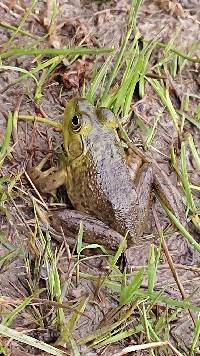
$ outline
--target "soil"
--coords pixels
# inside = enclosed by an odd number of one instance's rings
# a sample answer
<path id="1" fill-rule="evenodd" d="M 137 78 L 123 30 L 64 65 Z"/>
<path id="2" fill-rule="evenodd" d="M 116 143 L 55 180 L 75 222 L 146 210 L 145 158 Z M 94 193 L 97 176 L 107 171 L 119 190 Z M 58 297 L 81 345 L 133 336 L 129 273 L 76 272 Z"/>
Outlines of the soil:
<path id="1" fill-rule="evenodd" d="M 33 197 L 38 198 L 23 172 L 32 154 L 36 163 L 47 153 L 53 151 L 53 159 L 55 163 L 61 149 L 62 138 L 58 130 L 40 124 L 19 122 L 16 142 L 1 169 L 1 175 L 13 178 L 20 173 L 16 186 L 11 195 L 5 202 L 1 212 L 0 256 L 6 255 L 11 248 L 14 252 L 8 263 L 1 263 L 1 274 L 0 295 L 6 301 L 1 307 L 2 317 L 30 293 L 31 267 L 25 266 L 24 250 L 34 265 L 39 261 L 39 246 L 32 240 L 33 220 Z M 84 79 L 89 83 L 94 67 L 94 56 L 83 56 L 70 65 L 66 60 L 44 86 L 40 103 L 36 105 L 34 99 L 35 81 L 30 78 L 17 84 L 11 85 L 19 76 L 18 71 L 6 70 L 0 72 L 0 144 L 3 142 L 8 112 L 13 112 L 20 102 L 19 113 L 25 115 L 39 115 L 62 121 L 64 105 L 69 98 L 80 93 Z M 90 47 L 113 46 L 118 48 L 125 32 L 130 5 L 130 1 L 126 0 L 113 1 L 59 0 L 59 9 L 56 20 L 56 29 L 49 38 L 44 41 L 42 46 L 62 47 L 83 42 Z M 153 39 L 159 33 L 160 42 L 166 41 L 177 35 L 176 40 L 183 53 L 195 41 L 200 41 L 200 13 L 199 0 L 165 1 L 146 1 L 142 3 L 137 21 L 139 30 L 146 40 Z M 80 317 L 73 334 L 74 339 L 83 337 L 95 330 L 105 321 L 110 310 L 118 306 L 116 295 L 105 288 L 101 290 L 100 295 L 96 296 L 97 284 L 82 277 L 77 284 L 70 272 L 74 262 L 64 248 L 60 249 L 60 244 L 54 242 L 54 246 L 59 252 L 59 270 L 62 282 L 68 287 L 63 303 L 78 301 L 82 297 L 88 297 L 89 302 L 85 310 L 85 314 Z M 173 184 L 177 184 L 176 174 L 172 171 L 169 164 L 171 142 L 179 143 L 169 115 L 149 85 L 146 85 L 146 95 L 142 100 L 138 98 L 133 101 L 133 114 L 128 124 L 128 131 L 134 142 L 144 142 L 145 138 L 140 125 L 135 122 L 136 113 L 147 125 L 152 125 L 158 112 L 162 110 L 163 114 L 154 138 L 153 147 L 148 150 L 149 157 L 153 156 L 169 176 Z M 200 270 L 198 270 L 200 257 L 180 234 L 169 227 L 169 220 L 157 201 L 154 206 L 162 226 L 167 229 L 166 239 L 168 248 L 175 264 L 186 294 L 191 296 L 191 302 L 199 304 Z M 48 343 L 54 343 L 58 338 L 59 333 L 54 326 L 55 309 L 49 304 L 38 307 L 38 315 L 34 307 L 26 307 L 9 326 L 19 331 L 24 330 L 30 335 Z M 199 65 L 187 61 L 183 72 L 172 83 L 172 97 L 174 105 L 179 108 L 186 92 L 199 95 L 200 82 L 199 75 Z M 126 264 L 129 271 L 137 271 L 139 266 L 147 264 L 150 244 L 158 242 L 154 220 L 150 213 L 149 224 L 145 236 L 140 244 L 129 249 L 126 254 Z M 173 343 L 183 355 L 187 355 L 193 332 L 193 322 L 189 313 L 181 312 L 171 326 L 170 337 Z M 48 16 L 47 7 L 48 1 L 38 1 L 31 15 L 22 27 L 26 30 L 37 36 L 44 36 L 47 32 Z M 12 25 L 18 24 L 30 2 L 25 0 L 12 1 L 0 0 L 0 21 Z M 165 257 L 162 252 L 162 263 L 158 269 L 156 287 L 158 291 L 164 288 L 168 296 L 182 298 Z M 140 338 L 126 339 L 98 351 L 92 350 L 85 346 L 81 347 L 80 353 L 84 355 L 113 355 L 132 343 L 139 343 Z M 97 257 L 79 264 L 81 272 L 93 274 L 97 276 L 105 272 L 105 260 Z M 3 65 L 16 66 L 29 70 L 35 62 L 34 56 L 20 56 L 3 61 Z M 9 345 L 10 355 L 47 355 L 27 346 L 11 341 Z M 199 129 L 186 121 L 186 131 L 192 134 L 200 154 Z M 18 33 L 15 39 L 15 47 L 25 47 L 31 44 L 34 40 Z M 6 44 L 13 33 L 0 25 L 0 49 Z M 189 176 L 196 182 L 200 182 L 200 178 L 196 171 L 192 160 L 188 157 Z M 188 115 L 193 114 L 199 98 L 190 100 Z M 40 281 L 40 289 L 46 286 L 47 270 L 42 270 L 42 277 Z M 69 204 L 61 192 L 59 202 L 64 206 Z M 193 236 L 199 241 L 200 235 L 193 229 Z M 44 322 L 36 323 L 39 314 Z M 40 298 L 48 298 L 45 294 L 40 293 Z M 49 203 L 48 198 L 43 196 L 44 202 Z M 2 339 L 2 344 L 7 344 L 7 339 Z M 158 52 L 152 60 L 160 57 Z M 195 54 L 200 56 L 200 51 L 196 50 Z M 167 354 L 161 351 L 160 355 Z"/>

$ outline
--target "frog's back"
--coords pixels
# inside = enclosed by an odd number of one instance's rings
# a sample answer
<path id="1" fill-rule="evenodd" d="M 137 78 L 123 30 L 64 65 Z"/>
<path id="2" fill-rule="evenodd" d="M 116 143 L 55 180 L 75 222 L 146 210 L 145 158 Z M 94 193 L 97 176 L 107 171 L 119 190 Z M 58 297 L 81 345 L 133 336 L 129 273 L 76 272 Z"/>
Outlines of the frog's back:
<path id="1" fill-rule="evenodd" d="M 71 176 L 71 181 L 67 189 L 71 201 L 75 208 L 82 211 L 87 212 L 101 220 L 120 233 L 124 235 L 128 229 L 132 238 L 137 238 L 140 231 L 140 223 L 141 219 L 137 194 L 134 187 L 125 158 L 125 153 L 119 142 L 113 140 L 113 135 L 106 129 L 101 136 L 99 132 L 95 132 L 87 138 L 87 150 L 86 154 L 82 156 L 81 160 L 72 162 L 68 172 Z M 103 137 L 103 141 L 99 138 Z"/>

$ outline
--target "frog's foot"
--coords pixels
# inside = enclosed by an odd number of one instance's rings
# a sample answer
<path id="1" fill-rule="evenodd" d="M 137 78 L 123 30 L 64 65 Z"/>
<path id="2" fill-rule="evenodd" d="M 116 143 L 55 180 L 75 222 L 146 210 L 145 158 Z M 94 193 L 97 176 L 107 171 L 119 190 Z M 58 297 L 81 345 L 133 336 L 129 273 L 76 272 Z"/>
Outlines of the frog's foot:
<path id="1" fill-rule="evenodd" d="M 51 154 L 48 154 L 48 155 L 44 157 L 38 165 L 34 167 L 32 165 L 32 158 L 29 162 L 27 168 L 27 172 L 31 180 L 35 186 L 40 192 L 47 193 L 55 194 L 55 192 L 57 188 L 65 183 L 65 178 L 66 174 L 64 170 L 59 170 L 55 167 L 52 167 L 45 171 L 42 171 L 42 170 L 44 166 L 51 156 Z"/>

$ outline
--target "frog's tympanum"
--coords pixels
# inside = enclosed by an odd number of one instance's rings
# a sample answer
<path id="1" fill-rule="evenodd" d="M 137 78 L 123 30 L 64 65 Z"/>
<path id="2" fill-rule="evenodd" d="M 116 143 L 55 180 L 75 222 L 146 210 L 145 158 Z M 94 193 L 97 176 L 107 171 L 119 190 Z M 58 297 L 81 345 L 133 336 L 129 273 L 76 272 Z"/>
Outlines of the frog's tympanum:
<path id="1" fill-rule="evenodd" d="M 117 134 L 117 121 L 113 113 L 108 108 L 96 108 L 85 99 L 81 98 L 73 98 L 66 106 L 64 114 L 63 132 L 64 142 L 64 153 L 65 157 L 62 169 L 55 171 L 54 167 L 44 172 L 40 171 L 47 160 L 46 157 L 36 168 L 29 168 L 29 175 L 39 190 L 45 192 L 52 192 L 61 185 L 65 184 L 69 198 L 80 219 L 80 211 L 87 218 L 91 217 L 91 223 L 94 224 L 91 230 L 91 236 L 96 239 L 95 223 L 100 225 L 105 232 L 107 227 L 115 231 L 119 241 L 119 236 L 128 232 L 128 244 L 137 243 L 144 231 L 148 219 L 152 188 L 156 191 L 159 197 L 179 219 L 183 213 L 183 207 L 180 195 L 167 176 L 153 163 L 144 163 L 142 159 L 133 152 L 124 148 Z M 106 244 L 113 248 L 113 236 Z M 112 234 L 107 233 L 109 238 Z"/>

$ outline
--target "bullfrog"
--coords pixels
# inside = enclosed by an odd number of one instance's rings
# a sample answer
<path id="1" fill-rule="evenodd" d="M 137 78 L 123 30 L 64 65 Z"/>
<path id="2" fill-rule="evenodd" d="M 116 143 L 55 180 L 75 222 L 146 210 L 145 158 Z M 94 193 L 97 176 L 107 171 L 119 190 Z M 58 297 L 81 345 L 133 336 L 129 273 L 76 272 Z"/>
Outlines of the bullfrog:
<path id="1" fill-rule="evenodd" d="M 120 237 L 128 233 L 128 246 L 137 243 L 143 234 L 148 221 L 152 192 L 154 188 L 159 197 L 178 218 L 182 219 L 184 209 L 180 195 L 176 187 L 172 185 L 167 175 L 152 161 L 145 161 L 131 149 L 121 143 L 118 133 L 118 121 L 110 109 L 102 107 L 97 108 L 84 98 L 77 97 L 70 100 L 66 106 L 64 113 L 63 132 L 64 159 L 62 163 L 62 168 L 58 169 L 52 167 L 46 171 L 41 171 L 49 157 L 45 157 L 36 167 L 29 167 L 28 172 L 30 177 L 35 185 L 41 192 L 50 193 L 54 191 L 60 186 L 64 184 L 69 198 L 74 208 L 73 214 L 77 215 L 80 221 L 82 212 L 83 220 L 89 218 L 93 227 L 90 233 L 96 241 L 95 224 L 101 226 L 104 231 L 111 229 L 111 240 L 105 243 L 112 248 L 117 245 L 114 241 L 113 232 L 116 232 L 116 240 L 120 242 Z M 99 241 L 103 241 L 101 233 Z"/>

